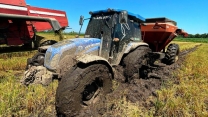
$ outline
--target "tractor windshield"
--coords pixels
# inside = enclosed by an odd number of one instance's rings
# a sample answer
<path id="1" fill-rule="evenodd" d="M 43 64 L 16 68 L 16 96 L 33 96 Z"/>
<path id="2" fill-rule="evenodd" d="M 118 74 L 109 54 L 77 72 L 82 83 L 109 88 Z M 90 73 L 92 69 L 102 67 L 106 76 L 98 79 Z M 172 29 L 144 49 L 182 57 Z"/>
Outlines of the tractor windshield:
<path id="1" fill-rule="evenodd" d="M 128 40 L 141 41 L 141 35 L 140 24 L 138 22 L 134 22 L 134 20 L 131 20 L 129 18 L 126 24 L 122 24 L 118 23 L 115 28 L 115 37 L 120 39 L 120 41 L 125 40 L 127 41 Z"/>
<path id="2" fill-rule="evenodd" d="M 101 14 L 97 15 L 92 15 L 88 24 L 87 29 L 85 33 L 85 37 L 90 38 L 101 38 L 101 33 L 106 36 L 111 37 L 112 22 L 113 20 L 113 14 Z"/>
<path id="3" fill-rule="evenodd" d="M 87 29 L 85 33 L 85 37 L 88 38 L 101 38 L 101 33 L 103 33 L 104 39 L 120 38 L 118 39 L 123 40 L 129 41 L 132 40 L 137 41 L 141 41 L 141 35 L 140 24 L 131 18 L 131 16 L 128 17 L 128 19 L 127 23 L 123 24 L 120 24 L 119 21 L 118 13 L 108 13 L 104 14 L 92 15 L 89 22 Z"/>

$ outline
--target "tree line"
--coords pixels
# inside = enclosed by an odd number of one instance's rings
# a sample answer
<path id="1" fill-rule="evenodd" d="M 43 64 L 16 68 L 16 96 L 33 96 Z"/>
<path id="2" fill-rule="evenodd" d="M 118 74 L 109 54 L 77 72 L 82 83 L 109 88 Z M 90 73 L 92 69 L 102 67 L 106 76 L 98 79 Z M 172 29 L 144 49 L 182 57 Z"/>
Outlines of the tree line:
<path id="1" fill-rule="evenodd" d="M 196 33 L 198 34 L 188 34 L 188 37 L 186 38 L 208 38 L 208 33 L 200 34 Z M 181 37 L 183 36 L 179 36 L 177 37 Z"/>

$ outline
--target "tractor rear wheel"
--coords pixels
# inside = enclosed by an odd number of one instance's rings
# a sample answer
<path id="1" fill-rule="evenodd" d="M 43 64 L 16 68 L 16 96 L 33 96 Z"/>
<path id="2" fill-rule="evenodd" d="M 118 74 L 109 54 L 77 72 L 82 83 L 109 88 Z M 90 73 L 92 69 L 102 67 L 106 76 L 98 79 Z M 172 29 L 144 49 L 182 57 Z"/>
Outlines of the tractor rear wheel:
<path id="1" fill-rule="evenodd" d="M 130 81 L 133 77 L 133 76 L 136 72 L 137 74 L 140 78 L 140 74 L 141 68 L 143 65 L 147 65 L 147 59 L 146 55 L 151 51 L 149 47 L 145 46 L 141 46 L 139 47 L 133 51 L 128 54 L 123 60 L 124 66 L 124 76 L 126 77 L 126 81 Z"/>
<path id="2" fill-rule="evenodd" d="M 57 115 L 60 116 L 77 116 L 81 110 L 88 106 L 92 107 L 96 109 L 99 107 L 100 103 L 98 103 L 98 101 L 105 97 L 106 94 L 111 92 L 112 88 L 112 76 L 107 66 L 102 64 L 96 64 L 85 67 L 87 68 L 74 67 L 64 74 L 64 75 L 59 83 L 56 94 L 56 105 Z"/>
<path id="3" fill-rule="evenodd" d="M 165 58 L 161 61 L 164 63 L 168 65 L 170 65 L 174 63 L 178 60 L 179 50 L 179 45 L 174 43 L 172 44 L 170 44 L 167 49 L 165 53 Z"/>

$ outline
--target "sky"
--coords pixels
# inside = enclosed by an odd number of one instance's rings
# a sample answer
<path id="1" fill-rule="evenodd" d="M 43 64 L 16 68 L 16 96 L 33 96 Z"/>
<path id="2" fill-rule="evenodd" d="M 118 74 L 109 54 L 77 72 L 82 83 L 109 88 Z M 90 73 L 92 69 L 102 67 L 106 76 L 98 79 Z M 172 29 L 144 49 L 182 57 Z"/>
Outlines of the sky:
<path id="1" fill-rule="evenodd" d="M 126 10 L 135 14 L 138 14 L 145 18 L 166 17 L 177 22 L 177 26 L 190 34 L 195 34 L 200 33 L 198 34 L 208 33 L 208 0 L 26 0 L 26 3 L 32 6 L 47 8 L 66 11 L 69 24 L 70 28 L 73 28 L 71 29 L 67 29 L 66 32 L 68 32 L 73 31 L 78 32 L 80 28 L 79 21 L 80 15 L 82 15 L 86 18 L 90 18 L 89 12 L 92 11 L 103 10 L 108 8 L 117 9 L 121 9 Z M 85 32 L 88 21 L 85 21 L 81 32 Z"/>

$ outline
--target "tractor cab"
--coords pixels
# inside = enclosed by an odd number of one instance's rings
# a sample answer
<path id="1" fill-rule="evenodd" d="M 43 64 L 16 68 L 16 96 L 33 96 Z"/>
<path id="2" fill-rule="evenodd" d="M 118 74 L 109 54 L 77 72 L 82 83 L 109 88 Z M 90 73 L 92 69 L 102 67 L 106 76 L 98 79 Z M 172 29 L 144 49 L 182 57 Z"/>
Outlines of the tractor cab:
<path id="1" fill-rule="evenodd" d="M 103 57 L 108 60 L 111 64 L 114 64 L 117 60 L 117 58 L 122 58 L 118 56 L 120 55 L 119 54 L 123 55 L 125 48 L 130 42 L 131 41 L 142 41 L 140 23 L 144 22 L 145 20 L 144 18 L 139 15 L 135 14 L 125 11 L 113 9 L 108 9 L 106 10 L 102 10 L 98 11 L 90 12 L 91 16 L 85 33 L 85 38 L 97 38 L 101 39 L 101 43 L 100 47 L 99 56 Z M 82 25 L 83 21 L 83 17 L 80 17 L 80 25 Z"/>

